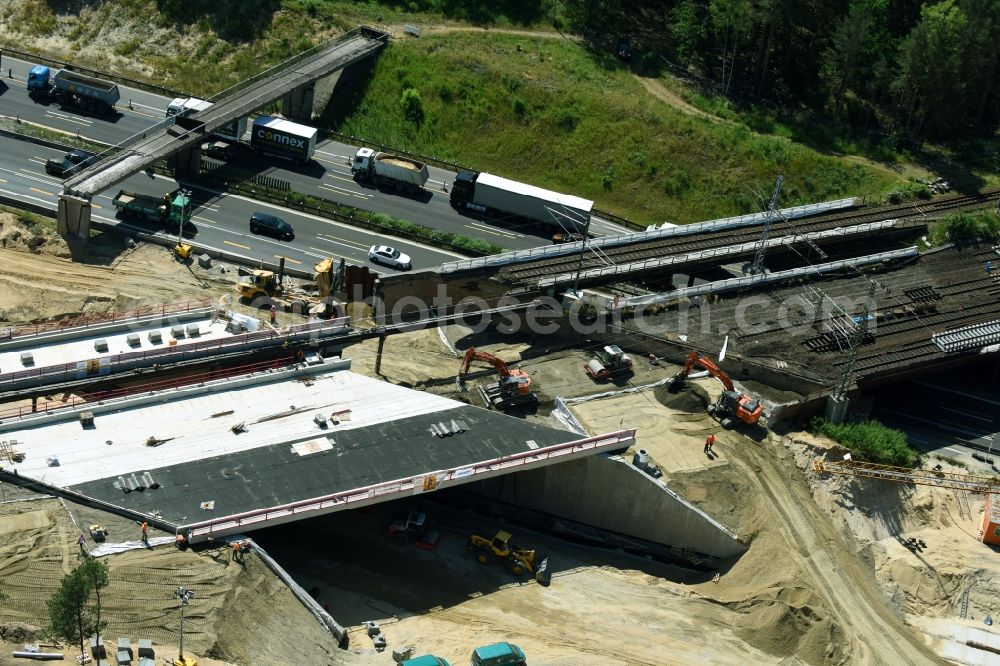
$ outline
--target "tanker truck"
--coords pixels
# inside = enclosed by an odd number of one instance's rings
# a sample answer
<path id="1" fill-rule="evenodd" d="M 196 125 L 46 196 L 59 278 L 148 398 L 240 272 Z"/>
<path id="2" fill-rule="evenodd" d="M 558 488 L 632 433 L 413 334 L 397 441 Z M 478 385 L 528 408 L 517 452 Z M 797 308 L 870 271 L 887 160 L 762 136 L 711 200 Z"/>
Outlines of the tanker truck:
<path id="1" fill-rule="evenodd" d="M 400 191 L 415 192 L 423 188 L 429 177 L 428 169 L 425 163 L 388 153 L 376 152 L 369 148 L 358 148 L 352 166 L 352 174 L 356 178 L 382 185 L 392 186 Z"/>
<path id="2" fill-rule="evenodd" d="M 74 106 L 89 112 L 107 115 L 113 113 L 120 96 L 117 84 L 63 69 L 57 70 L 53 75 L 49 67 L 36 64 L 29 72 L 27 80 L 27 89 L 30 96 L 57 100 L 62 106 Z"/>
<path id="3" fill-rule="evenodd" d="M 563 194 L 485 173 L 463 170 L 457 174 L 450 195 L 451 205 L 455 208 L 469 210 L 490 217 L 518 221 L 550 227 L 555 231 L 576 234 L 586 234 L 594 202 L 574 196 Z"/>

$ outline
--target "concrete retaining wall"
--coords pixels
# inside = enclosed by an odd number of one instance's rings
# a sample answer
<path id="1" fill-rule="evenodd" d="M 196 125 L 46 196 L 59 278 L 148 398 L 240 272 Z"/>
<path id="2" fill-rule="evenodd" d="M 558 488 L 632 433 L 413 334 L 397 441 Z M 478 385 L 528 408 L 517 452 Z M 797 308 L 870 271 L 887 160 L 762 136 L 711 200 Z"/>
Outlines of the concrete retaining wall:
<path id="1" fill-rule="evenodd" d="M 519 473 L 475 483 L 472 490 L 488 498 L 649 541 L 678 548 L 686 548 L 719 558 L 726 558 L 742 554 L 747 549 L 734 533 L 672 491 L 663 483 L 650 477 L 619 457 L 597 455 L 549 467 Z"/>

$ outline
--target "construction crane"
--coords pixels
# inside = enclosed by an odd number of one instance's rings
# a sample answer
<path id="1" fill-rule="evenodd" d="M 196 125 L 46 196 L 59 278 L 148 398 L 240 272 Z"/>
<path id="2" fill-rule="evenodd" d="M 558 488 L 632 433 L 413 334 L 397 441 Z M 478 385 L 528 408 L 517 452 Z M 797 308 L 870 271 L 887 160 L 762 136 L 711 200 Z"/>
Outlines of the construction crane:
<path id="1" fill-rule="evenodd" d="M 731 378 L 709 358 L 700 354 L 696 351 L 691 351 L 682 369 L 673 379 L 673 386 L 679 386 L 685 380 L 694 366 L 699 365 L 722 382 L 724 389 L 717 402 L 709 407 L 709 414 L 718 420 L 726 429 L 732 425 L 734 417 L 745 424 L 756 425 L 764 414 L 762 402 L 736 390 Z"/>
<path id="2" fill-rule="evenodd" d="M 510 369 L 503 360 L 489 353 L 478 351 L 474 348 L 469 348 L 465 354 L 458 376 L 459 386 L 463 385 L 473 360 L 488 363 L 494 366 L 498 375 L 498 381 L 485 386 L 479 385 L 478 390 L 487 406 L 502 410 L 506 410 L 513 406 L 537 403 L 537 397 L 531 391 L 532 381 L 525 371 L 517 369 Z"/>
<path id="3" fill-rule="evenodd" d="M 815 472 L 855 476 L 950 489 L 963 490 L 976 493 L 1000 493 L 1000 478 L 945 472 L 939 469 L 911 469 L 850 460 L 840 461 L 831 461 L 815 459 L 812 466 Z"/>

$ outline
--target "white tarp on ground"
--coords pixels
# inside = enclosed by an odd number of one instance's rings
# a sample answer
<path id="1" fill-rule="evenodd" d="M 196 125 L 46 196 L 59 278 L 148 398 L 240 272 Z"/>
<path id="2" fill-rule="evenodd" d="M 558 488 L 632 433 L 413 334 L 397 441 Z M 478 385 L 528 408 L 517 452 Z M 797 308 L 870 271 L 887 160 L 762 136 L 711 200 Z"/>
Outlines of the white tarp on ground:
<path id="1" fill-rule="evenodd" d="M 148 547 L 140 541 L 125 541 L 127 542 L 113 543 L 105 542 L 99 544 L 88 552 L 93 557 L 100 557 L 119 553 L 137 549 L 144 549 Z M 176 540 L 175 536 L 165 536 L 163 537 L 154 537 L 149 539 L 149 547 L 175 544 Z"/>

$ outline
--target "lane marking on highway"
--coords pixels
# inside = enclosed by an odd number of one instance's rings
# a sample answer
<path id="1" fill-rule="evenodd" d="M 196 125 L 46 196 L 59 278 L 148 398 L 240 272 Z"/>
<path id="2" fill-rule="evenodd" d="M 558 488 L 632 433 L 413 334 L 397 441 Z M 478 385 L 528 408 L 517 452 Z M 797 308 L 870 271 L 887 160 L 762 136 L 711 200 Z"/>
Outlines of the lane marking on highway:
<path id="1" fill-rule="evenodd" d="M 948 411 L 965 416 L 990 423 L 993 423 L 994 419 L 987 417 L 982 416 L 975 413 L 943 406 L 939 408 L 944 411 Z"/>
<path id="2" fill-rule="evenodd" d="M 147 113 L 140 111 L 135 110 L 135 107 L 130 109 L 134 114 L 150 118 L 161 118 L 161 116 L 154 114 Z M 136 106 L 134 103 L 132 107 Z M 129 107 L 124 107 L 127 108 Z"/>
<path id="3" fill-rule="evenodd" d="M 353 184 L 357 185 L 356 181 L 352 178 L 344 177 L 346 176 L 333 175 L 328 172 L 326 173 L 332 178 Z"/>
<path id="4" fill-rule="evenodd" d="M 485 228 L 478 228 L 470 224 L 466 224 L 465 226 L 470 229 L 474 231 L 487 233 L 498 236 L 503 237 L 509 238 L 513 238 L 513 236 L 509 234 L 500 232 Z"/>
<path id="5" fill-rule="evenodd" d="M 336 161 L 328 159 L 320 158 L 314 156 L 314 160 L 316 161 L 334 165 L 342 165 L 345 164 L 341 161 Z"/>
<path id="6" fill-rule="evenodd" d="M 285 260 L 294 264 L 300 265 L 304 262 L 282 255 L 275 254 L 274 256 L 279 259 L 285 259 Z"/>
<path id="7" fill-rule="evenodd" d="M 22 192 L 14 192 L 4 189 L 0 189 L 0 193 L 1 192 L 15 198 L 22 199 L 29 199 L 40 203 L 49 206 L 51 206 L 53 202 L 51 200 L 47 200 L 27 195 Z"/>
<path id="8" fill-rule="evenodd" d="M 466 225 L 467 227 L 471 226 L 485 231 L 509 235 L 511 237 L 524 237 L 524 235 L 516 232 L 504 229 L 500 229 L 481 224 L 482 223 L 473 222 Z"/>
<path id="9" fill-rule="evenodd" d="M 340 155 L 326 151 L 318 150 L 314 152 L 321 154 L 326 155 L 336 158 L 342 161 L 354 159 L 352 156 Z"/>
<path id="10" fill-rule="evenodd" d="M 92 208 L 101 209 L 102 207 L 101 205 L 91 202 L 91 206 Z"/>
<path id="11" fill-rule="evenodd" d="M 63 115 L 56 116 L 51 114 L 53 112 L 48 112 L 45 114 L 51 116 L 49 117 L 58 118 L 64 120 L 68 122 L 72 122 L 89 128 L 93 121 L 79 119 Z"/>
<path id="12" fill-rule="evenodd" d="M 353 192 L 344 188 L 323 184 L 321 184 L 317 187 L 339 194 L 353 196 L 357 198 L 366 200 L 372 198 L 373 195 Z"/>
<path id="13" fill-rule="evenodd" d="M 45 113 L 52 116 L 66 119 L 71 120 L 78 120 L 83 123 L 93 124 L 93 120 L 85 118 L 80 118 L 76 116 L 46 109 Z"/>
<path id="14" fill-rule="evenodd" d="M 223 242 L 225 244 L 241 248 L 242 249 L 248 250 L 252 249 L 248 246 L 224 239 Z"/>
<path id="15" fill-rule="evenodd" d="M 205 223 L 210 224 L 215 226 L 216 222 L 200 216 L 194 216 L 194 214 L 191 218 L 192 220 L 196 220 Z"/>
<path id="16" fill-rule="evenodd" d="M 1000 406 L 1000 402 L 976 395 L 961 391 L 961 390 L 933 385 L 922 381 L 913 380 L 912 383 L 919 385 L 928 387 L 939 391 L 941 390 L 970 398 L 974 400 Z"/>
<path id="17" fill-rule="evenodd" d="M 189 188 L 212 193 L 218 195 L 220 199 L 229 198 L 246 202 L 254 205 L 261 209 L 271 209 L 282 212 L 288 215 L 311 219 L 332 228 L 338 228 L 363 233 L 372 237 L 383 237 L 376 233 L 365 230 L 312 214 L 264 202 L 240 195 L 228 194 L 214 188 L 198 185 L 184 184 Z M 457 259 L 467 259 L 465 255 L 431 246 L 427 244 L 409 240 L 405 240 L 388 234 L 387 236 L 399 240 L 395 244 L 401 247 L 405 244 L 411 247 L 419 248 L 428 252 Z M 164 180 L 172 180 L 164 176 Z"/>
<path id="18" fill-rule="evenodd" d="M 959 454 L 964 454 L 965 452 L 949 447 L 945 447 L 944 450 L 953 452 Z"/>
<path id="19" fill-rule="evenodd" d="M 54 193 L 43 190 L 37 188 L 31 187 L 30 190 L 38 193 L 50 196 L 54 196 Z"/>
<path id="20" fill-rule="evenodd" d="M 0 178 L 0 183 L 7 183 L 8 181 L 6 179 Z"/>
<path id="21" fill-rule="evenodd" d="M 154 111 L 162 111 L 157 107 L 155 107 L 138 102 L 133 101 L 131 104 L 133 111 L 135 107 L 140 107 Z M 163 111 L 164 116 L 165 118 L 165 111 Z"/>
<path id="22" fill-rule="evenodd" d="M 913 415 L 881 407 L 880 409 L 888 413 L 903 417 L 910 420 L 933 424 L 942 429 L 965 434 L 976 438 L 982 435 L 973 431 L 954 424 L 950 424 L 939 419 L 935 420 L 924 419 Z"/>
<path id="23" fill-rule="evenodd" d="M 315 236 L 320 240 L 328 242 L 347 245 L 357 249 L 368 251 L 369 247 L 360 243 L 328 234 L 319 233 Z"/>

